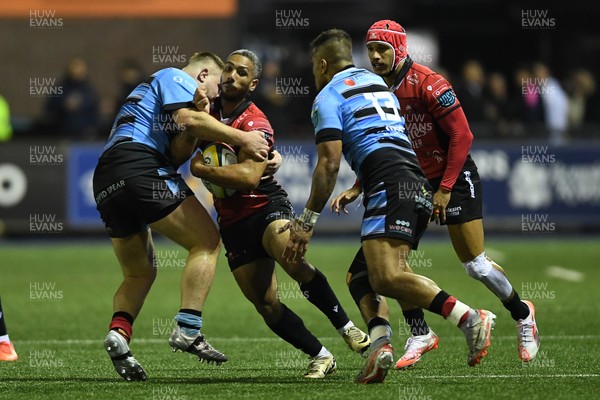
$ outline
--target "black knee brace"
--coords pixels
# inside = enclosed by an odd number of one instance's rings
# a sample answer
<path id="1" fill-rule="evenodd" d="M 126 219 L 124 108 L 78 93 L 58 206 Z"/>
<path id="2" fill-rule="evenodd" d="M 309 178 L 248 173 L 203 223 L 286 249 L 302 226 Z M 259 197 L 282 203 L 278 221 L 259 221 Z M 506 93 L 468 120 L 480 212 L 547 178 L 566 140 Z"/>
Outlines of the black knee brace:
<path id="1" fill-rule="evenodd" d="M 360 304 L 360 300 L 367 294 L 374 292 L 369 282 L 366 261 L 361 247 L 357 253 L 348 271 L 347 278 L 347 283 L 351 295 L 358 307 Z"/>

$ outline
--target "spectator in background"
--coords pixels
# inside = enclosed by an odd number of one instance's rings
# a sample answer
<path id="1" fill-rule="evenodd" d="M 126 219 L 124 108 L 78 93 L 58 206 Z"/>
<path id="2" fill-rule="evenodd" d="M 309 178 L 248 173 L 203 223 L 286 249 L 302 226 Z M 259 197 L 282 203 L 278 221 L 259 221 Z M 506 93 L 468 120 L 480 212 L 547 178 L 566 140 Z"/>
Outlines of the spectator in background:
<path id="1" fill-rule="evenodd" d="M 568 98 L 557 79 L 550 75 L 550 71 L 546 65 L 540 62 L 536 62 L 532 68 L 533 75 L 540 94 L 544 111 L 544 122 L 549 134 L 550 143 L 554 145 L 562 145 L 566 142 L 568 123 Z"/>
<path id="2" fill-rule="evenodd" d="M 469 121 L 480 122 L 485 120 L 485 116 L 483 102 L 485 82 L 485 74 L 482 66 L 480 62 L 475 60 L 468 60 L 463 66 L 462 72 L 463 76 L 456 89 L 457 95 L 460 99 L 462 106 Z"/>
<path id="3" fill-rule="evenodd" d="M 4 142 L 10 140 L 12 136 L 12 128 L 10 120 L 10 112 L 9 105 L 5 98 L 0 95 L 0 142 Z"/>
<path id="4" fill-rule="evenodd" d="M 494 136 L 508 137 L 515 134 L 510 121 L 512 118 L 511 102 L 509 98 L 506 80 L 502 74 L 495 72 L 490 74 L 487 81 L 486 94 L 486 98 L 484 104 L 484 113 L 487 120 L 493 123 L 493 128 Z"/>
<path id="5" fill-rule="evenodd" d="M 283 136 L 289 135 L 289 116 L 285 110 L 288 105 L 290 98 L 282 94 L 281 83 L 279 87 L 277 79 L 282 77 L 280 61 L 273 59 L 264 61 L 261 82 L 261 83 L 251 95 L 253 100 L 268 117 L 275 132 Z"/>
<path id="6" fill-rule="evenodd" d="M 118 73 L 119 87 L 119 93 L 115 99 L 114 110 L 111 117 L 111 125 L 114 118 L 118 112 L 123 102 L 136 87 L 139 84 L 146 79 L 147 75 L 139 63 L 132 59 L 126 59 L 120 64 Z"/>
<path id="7" fill-rule="evenodd" d="M 580 128 L 583 123 L 586 119 L 586 114 L 588 114 L 587 103 L 588 99 L 595 93 L 595 87 L 596 83 L 594 77 L 587 69 L 579 68 L 570 75 L 567 86 L 567 89 L 569 93 L 569 102 L 568 115 L 569 127 L 574 128 Z"/>
<path id="8" fill-rule="evenodd" d="M 85 139 L 89 140 L 97 138 L 99 118 L 99 103 L 97 93 L 88 80 L 88 67 L 86 61 L 81 58 L 74 58 L 69 61 L 64 79 L 59 85 L 62 89 L 62 96 L 50 97 L 45 107 L 43 123 L 48 131 L 73 139 Z"/>
<path id="9" fill-rule="evenodd" d="M 531 126 L 543 122 L 544 116 L 540 93 L 531 72 L 528 68 L 522 66 L 516 69 L 514 76 L 516 89 L 516 95 L 513 103 L 514 103 L 516 109 L 515 114 L 518 120 L 522 121 Z"/>

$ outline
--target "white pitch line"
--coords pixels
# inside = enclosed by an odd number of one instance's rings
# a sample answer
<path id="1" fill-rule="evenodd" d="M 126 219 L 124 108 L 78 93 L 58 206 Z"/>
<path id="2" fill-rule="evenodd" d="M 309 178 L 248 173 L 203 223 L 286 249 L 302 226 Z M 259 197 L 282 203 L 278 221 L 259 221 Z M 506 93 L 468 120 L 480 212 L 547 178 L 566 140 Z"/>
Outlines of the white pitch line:
<path id="1" fill-rule="evenodd" d="M 565 268 L 560 266 L 548 266 L 546 269 L 546 273 L 548 276 L 571 282 L 579 283 L 584 281 L 585 276 L 582 272 L 570 269 Z"/>
<path id="2" fill-rule="evenodd" d="M 502 379 L 525 378 L 529 378 L 533 377 L 538 378 L 595 378 L 600 377 L 600 374 L 543 374 L 545 375 L 530 374 L 516 375 L 518 374 L 504 375 L 495 375 L 443 375 L 433 376 L 411 375 L 411 379 L 451 379 L 455 378 L 462 379 L 471 379 L 471 380 L 479 378 L 490 379 Z"/>
<path id="3" fill-rule="evenodd" d="M 97 339 L 69 339 L 29 340 L 10 340 L 14 343 L 23 344 L 66 344 L 83 345 L 102 344 L 103 338 Z M 278 338 L 219 338 L 213 337 L 209 339 L 212 341 L 247 342 L 274 342 L 282 340 Z M 165 343 L 168 339 L 168 335 L 163 338 L 136 338 L 132 339 L 132 343 L 149 344 Z M 322 340 L 332 339 L 334 338 L 322 338 Z"/>
<path id="4" fill-rule="evenodd" d="M 19 344 L 50 344 L 95 345 L 102 344 L 102 338 L 96 339 L 63 339 L 17 340 L 13 339 L 12 342 Z M 215 342 L 219 341 L 236 342 L 278 342 L 283 340 L 276 337 L 250 338 L 244 338 L 236 337 L 232 338 L 218 337 L 210 337 L 209 339 Z M 542 341 L 569 340 L 596 340 L 600 339 L 600 335 L 553 335 L 543 336 L 540 337 Z M 149 344 L 158 344 L 165 343 L 169 337 L 166 336 L 162 338 L 134 338 L 132 343 Z M 492 336 L 492 341 L 512 341 L 516 340 L 516 335 L 504 336 Z M 457 341 L 464 341 L 464 337 L 458 335 L 454 336 L 445 337 L 440 340 L 444 342 Z M 336 341 L 341 339 L 338 337 L 321 337 L 320 340 L 325 341 Z"/>

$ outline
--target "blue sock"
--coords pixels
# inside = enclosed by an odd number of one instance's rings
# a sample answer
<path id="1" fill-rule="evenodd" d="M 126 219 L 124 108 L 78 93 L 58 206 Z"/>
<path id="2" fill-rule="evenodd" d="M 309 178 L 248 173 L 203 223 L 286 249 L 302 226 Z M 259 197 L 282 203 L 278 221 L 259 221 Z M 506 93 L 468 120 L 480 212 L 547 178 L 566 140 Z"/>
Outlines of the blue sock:
<path id="1" fill-rule="evenodd" d="M 190 309 L 180 309 L 178 313 L 175 317 L 177 324 L 181 329 L 184 334 L 190 336 L 195 336 L 199 334 L 202 327 L 202 312 Z"/>

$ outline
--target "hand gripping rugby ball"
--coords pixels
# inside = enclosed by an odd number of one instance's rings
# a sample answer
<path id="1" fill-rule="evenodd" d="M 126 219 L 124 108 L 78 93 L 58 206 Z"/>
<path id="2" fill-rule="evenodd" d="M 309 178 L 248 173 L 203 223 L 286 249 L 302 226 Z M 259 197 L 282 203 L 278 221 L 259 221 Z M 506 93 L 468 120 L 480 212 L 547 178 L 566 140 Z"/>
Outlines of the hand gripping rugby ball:
<path id="1" fill-rule="evenodd" d="M 215 166 L 224 166 L 238 163 L 237 156 L 233 148 L 226 144 L 221 142 L 214 142 L 204 148 L 202 155 L 206 165 Z M 208 191 L 218 198 L 225 198 L 232 195 L 237 191 L 233 189 L 224 188 L 209 181 L 202 178 L 203 182 Z"/>

